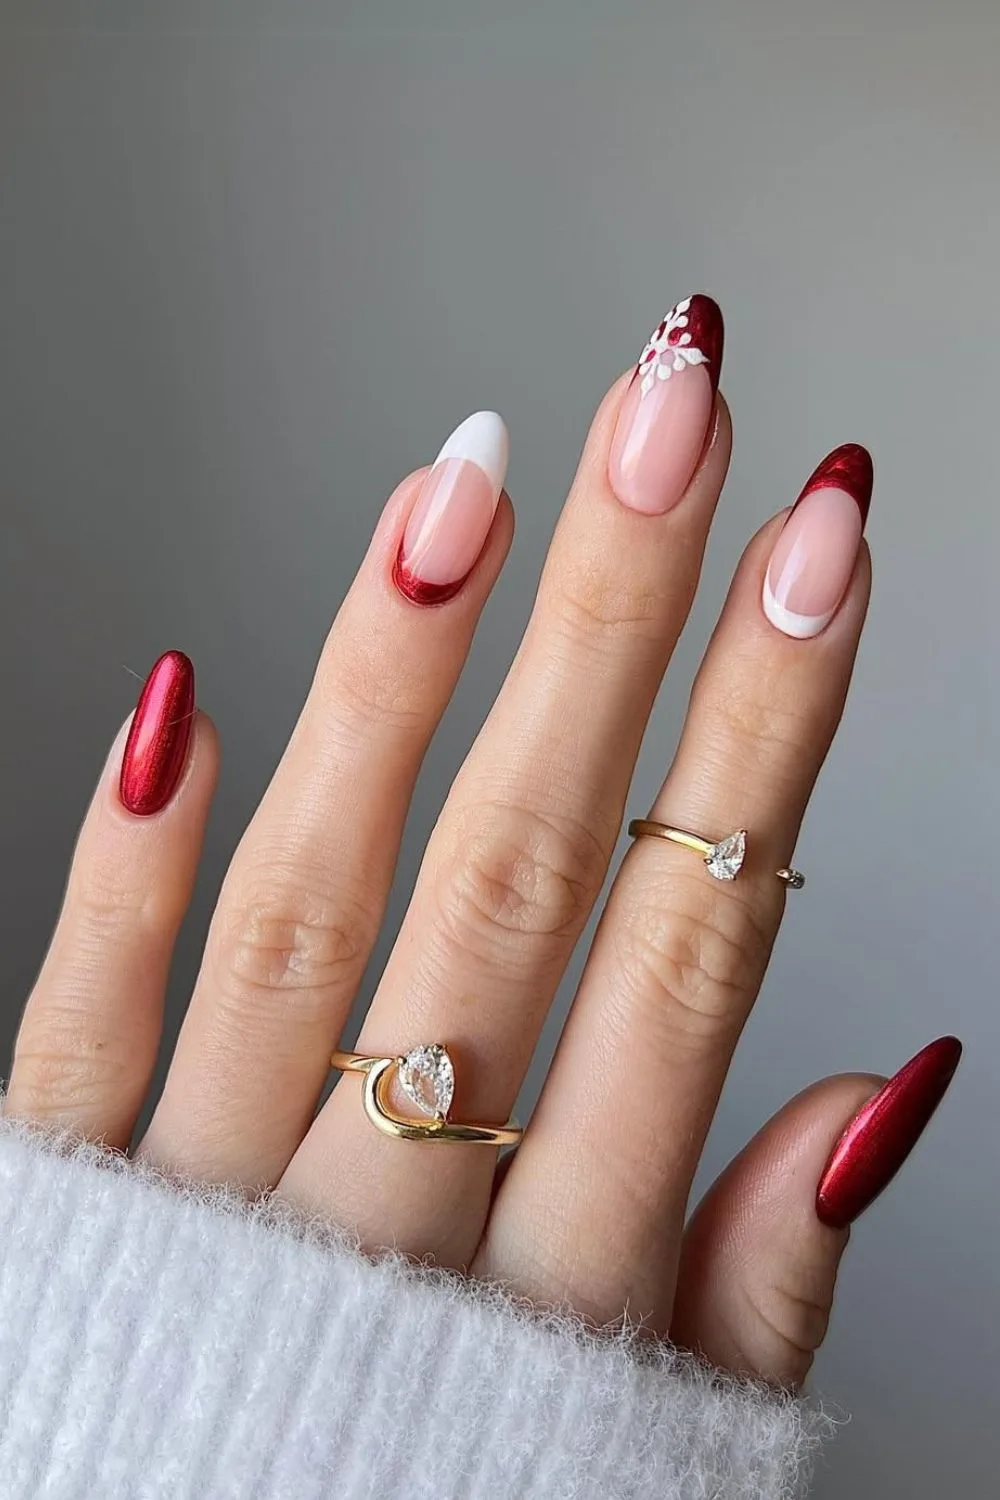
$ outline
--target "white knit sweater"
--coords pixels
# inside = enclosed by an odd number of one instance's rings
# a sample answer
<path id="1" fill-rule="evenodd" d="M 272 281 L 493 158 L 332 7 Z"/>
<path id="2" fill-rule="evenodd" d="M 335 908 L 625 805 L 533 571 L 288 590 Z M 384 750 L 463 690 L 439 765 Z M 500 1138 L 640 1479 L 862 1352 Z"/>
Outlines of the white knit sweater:
<path id="1" fill-rule="evenodd" d="M 810 1406 L 718 1375 L 669 1349 L 585 1333 L 571 1318 L 539 1317 L 492 1289 L 388 1259 L 371 1261 L 320 1227 L 295 1223 L 272 1208 L 165 1184 L 106 1152 L 49 1141 L 0 1121 L 0 1492 L 5 1500 L 515 1500 L 786 1500 L 803 1492 L 812 1451 L 826 1423 Z"/>

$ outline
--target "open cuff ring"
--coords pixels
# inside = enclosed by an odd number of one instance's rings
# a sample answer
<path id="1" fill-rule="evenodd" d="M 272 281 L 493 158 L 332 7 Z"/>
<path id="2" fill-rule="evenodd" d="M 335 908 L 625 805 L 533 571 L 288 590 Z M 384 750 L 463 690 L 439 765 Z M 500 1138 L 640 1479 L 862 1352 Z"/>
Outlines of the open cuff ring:
<path id="1" fill-rule="evenodd" d="M 397 1138 L 426 1141 L 446 1141 L 497 1146 L 513 1146 L 520 1142 L 523 1131 L 513 1120 L 502 1126 L 454 1122 L 448 1118 L 455 1087 L 454 1065 L 447 1049 L 437 1043 L 415 1047 L 403 1056 L 381 1057 L 337 1050 L 331 1056 L 331 1067 L 344 1072 L 356 1072 L 364 1075 L 363 1106 L 371 1122 L 383 1133 Z M 388 1103 L 387 1094 L 393 1072 L 397 1076 L 403 1093 L 426 1118 L 422 1119 L 398 1115 Z"/>
<path id="2" fill-rule="evenodd" d="M 710 874 L 716 879 L 722 881 L 735 881 L 743 866 L 747 850 L 747 830 L 741 829 L 716 842 L 711 841 L 693 833 L 651 820 L 635 819 L 628 824 L 629 837 L 656 837 L 678 844 L 701 855 Z M 805 884 L 805 874 L 792 868 L 782 867 L 774 873 L 790 889 L 800 890 Z"/>

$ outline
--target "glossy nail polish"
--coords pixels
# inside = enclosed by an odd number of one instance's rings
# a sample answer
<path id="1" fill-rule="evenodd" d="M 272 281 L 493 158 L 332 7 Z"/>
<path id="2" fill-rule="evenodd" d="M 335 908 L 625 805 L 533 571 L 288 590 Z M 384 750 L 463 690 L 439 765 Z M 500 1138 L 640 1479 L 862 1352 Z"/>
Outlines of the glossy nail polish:
<path id="1" fill-rule="evenodd" d="M 120 777 L 120 799 L 125 808 L 139 816 L 149 816 L 161 810 L 170 800 L 184 769 L 194 718 L 195 699 L 194 672 L 191 660 L 181 652 L 169 651 L 159 658 L 152 669 L 141 692 L 125 746 Z"/>
<path id="2" fill-rule="evenodd" d="M 802 640 L 816 635 L 831 621 L 850 583 L 871 499 L 873 483 L 872 458 L 865 448 L 856 444 L 846 444 L 832 451 L 810 476 L 777 539 L 764 582 L 762 603 L 765 615 L 782 633 Z"/>
<path id="3" fill-rule="evenodd" d="M 721 366 L 724 334 L 721 310 L 712 298 L 696 294 L 679 302 L 658 325 L 642 352 L 631 383 L 624 395 L 609 455 L 608 479 L 619 500 L 629 508 L 650 515 L 664 515 L 681 500 L 703 453 L 712 419 Z"/>
<path id="4" fill-rule="evenodd" d="M 956 1037 L 947 1036 L 934 1041 L 915 1056 L 871 1098 L 850 1123 L 837 1144 L 821 1177 L 816 1200 L 817 1214 L 824 1224 L 841 1229 L 852 1223 L 893 1179 L 920 1137 L 944 1095 L 958 1066 L 963 1047 Z"/>
<path id="5" fill-rule="evenodd" d="M 393 570 L 393 579 L 400 592 L 409 600 L 420 605 L 440 604 L 456 595 L 477 562 L 490 530 L 504 483 L 508 457 L 508 433 L 498 413 L 485 411 L 471 415 L 451 434 L 428 473 L 406 527 Z"/>

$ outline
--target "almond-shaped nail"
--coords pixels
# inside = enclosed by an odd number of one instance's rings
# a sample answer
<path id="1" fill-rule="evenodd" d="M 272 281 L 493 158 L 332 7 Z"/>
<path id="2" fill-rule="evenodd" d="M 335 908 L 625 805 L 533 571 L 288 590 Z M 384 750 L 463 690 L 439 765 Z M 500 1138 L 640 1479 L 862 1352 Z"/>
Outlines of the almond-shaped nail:
<path id="1" fill-rule="evenodd" d="M 129 731 L 123 756 L 119 787 L 120 800 L 127 810 L 139 816 L 149 816 L 158 812 L 169 802 L 185 766 L 194 718 L 195 700 L 194 668 L 188 657 L 179 651 L 167 651 L 154 665 L 142 689 Z"/>
<path id="2" fill-rule="evenodd" d="M 458 592 L 476 564 L 490 530 L 506 475 L 509 443 L 506 426 L 497 412 L 483 411 L 472 414 L 451 434 L 428 473 L 407 524 L 393 570 L 394 581 L 403 596 L 420 605 L 444 603 Z"/>
<path id="3" fill-rule="evenodd" d="M 844 1228 L 854 1221 L 890 1183 L 913 1149 L 943 1097 L 957 1069 L 963 1049 L 958 1038 L 947 1036 L 937 1039 L 917 1054 L 864 1105 L 841 1136 L 820 1179 L 815 1207 L 822 1222 L 834 1228 Z"/>
<path id="4" fill-rule="evenodd" d="M 872 496 L 873 470 L 871 455 L 859 444 L 845 444 L 828 454 L 807 481 L 775 543 L 764 582 L 762 603 L 765 615 L 783 634 L 804 640 L 820 633 L 835 615 L 851 580 Z"/>
<path id="5" fill-rule="evenodd" d="M 608 477 L 615 495 L 628 508 L 650 515 L 663 515 L 681 500 L 702 456 L 712 420 L 722 360 L 724 332 L 721 310 L 712 298 L 696 293 L 678 303 L 657 326 L 641 354 L 631 383 L 624 395 L 609 455 Z"/>

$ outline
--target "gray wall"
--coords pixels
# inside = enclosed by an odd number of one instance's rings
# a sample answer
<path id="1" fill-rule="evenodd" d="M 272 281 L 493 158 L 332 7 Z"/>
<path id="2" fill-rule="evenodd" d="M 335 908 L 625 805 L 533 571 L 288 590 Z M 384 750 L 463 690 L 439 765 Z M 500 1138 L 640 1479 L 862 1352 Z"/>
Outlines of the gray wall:
<path id="1" fill-rule="evenodd" d="M 925 4 L 654 6 L 604 4 L 429 4 L 59 5 L 0 5 L 0 452 L 3 763 L 0 982 L 4 1049 L 45 941 L 77 823 L 108 742 L 157 652 L 178 644 L 197 660 L 201 701 L 222 728 L 225 765 L 198 898 L 175 969 L 171 1022 L 176 1026 L 219 875 L 291 725 L 318 647 L 388 490 L 474 406 L 496 405 L 510 422 L 519 537 L 419 791 L 390 918 L 397 923 L 428 827 L 516 642 L 591 407 L 673 298 L 701 285 L 720 298 L 729 320 L 726 379 L 738 440 L 697 606 L 646 740 L 633 801 L 644 807 L 672 752 L 692 674 L 743 542 L 833 444 L 858 438 L 876 452 L 875 597 L 849 712 L 797 850 L 811 885 L 792 905 L 768 983 L 735 1065 L 705 1164 L 713 1172 L 789 1094 L 824 1072 L 857 1067 L 889 1071 L 942 1030 L 962 1033 L 968 1054 L 953 1095 L 901 1181 L 856 1230 L 817 1383 L 855 1412 L 821 1480 L 821 1496 L 922 1500 L 996 1493 L 1000 1209 L 996 1152 L 1000 1043 L 996 986 L 997 704 L 995 669 L 998 538 L 995 444 L 1000 339 L 997 58 L 1000 19 L 990 0 L 951 0 L 944 25 Z"/>

